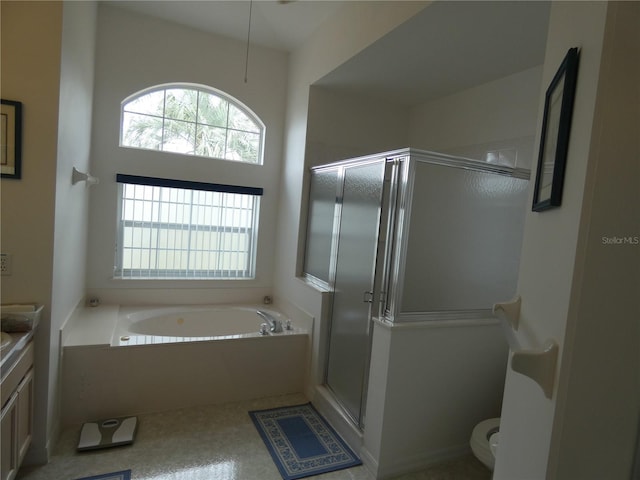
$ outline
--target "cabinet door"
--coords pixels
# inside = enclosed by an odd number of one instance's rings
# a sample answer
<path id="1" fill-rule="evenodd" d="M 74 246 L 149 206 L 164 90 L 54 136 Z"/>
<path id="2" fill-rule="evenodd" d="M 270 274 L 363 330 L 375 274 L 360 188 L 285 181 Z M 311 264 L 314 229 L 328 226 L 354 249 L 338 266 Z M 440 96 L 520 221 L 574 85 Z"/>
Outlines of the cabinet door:
<path id="1" fill-rule="evenodd" d="M 18 395 L 16 391 L 10 398 L 2 410 L 0 421 L 1 435 L 0 442 L 1 440 L 0 448 L 1 452 L 0 463 L 0 480 L 10 480 L 14 478 L 17 471 L 18 460 L 16 439 L 18 419 Z"/>
<path id="2" fill-rule="evenodd" d="M 31 443 L 33 428 L 33 390 L 34 386 L 33 377 L 33 369 L 31 369 L 23 379 L 17 389 L 18 395 L 18 412 L 17 435 L 17 441 L 18 465 L 20 465 Z"/>

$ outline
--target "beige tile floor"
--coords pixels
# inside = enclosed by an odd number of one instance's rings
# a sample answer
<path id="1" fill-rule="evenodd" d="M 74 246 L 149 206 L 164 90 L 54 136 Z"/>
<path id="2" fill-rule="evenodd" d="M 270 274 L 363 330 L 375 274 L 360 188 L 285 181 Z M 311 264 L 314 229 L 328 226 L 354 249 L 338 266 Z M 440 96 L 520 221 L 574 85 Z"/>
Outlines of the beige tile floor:
<path id="1" fill-rule="evenodd" d="M 284 396 L 230 404 L 206 406 L 167 412 L 139 415 L 139 427 L 135 443 L 130 446 L 80 453 L 75 451 L 79 433 L 79 427 L 64 431 L 49 464 L 39 467 L 24 468 L 18 473 L 17 480 L 72 480 L 88 476 L 128 469 L 132 469 L 132 480 L 282 480 L 280 475 L 248 415 L 247 411 L 304 403 L 308 400 L 301 394 Z M 490 472 L 471 455 L 421 472 L 401 476 L 398 480 L 491 480 Z M 353 468 L 312 477 L 319 480 L 375 480 L 363 465 Z"/>

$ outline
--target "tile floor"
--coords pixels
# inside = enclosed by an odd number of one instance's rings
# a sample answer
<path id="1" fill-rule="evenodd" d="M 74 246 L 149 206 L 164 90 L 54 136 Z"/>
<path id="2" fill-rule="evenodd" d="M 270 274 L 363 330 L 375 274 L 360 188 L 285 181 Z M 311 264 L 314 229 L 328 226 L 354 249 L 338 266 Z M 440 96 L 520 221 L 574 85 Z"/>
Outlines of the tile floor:
<path id="1" fill-rule="evenodd" d="M 75 451 L 80 427 L 64 431 L 49 464 L 39 467 L 25 467 L 18 473 L 17 480 L 73 480 L 83 477 L 127 469 L 132 469 L 132 480 L 282 480 L 280 475 L 248 415 L 247 411 L 304 403 L 308 400 L 302 395 L 288 395 L 231 404 L 206 406 L 167 412 L 139 415 L 139 426 L 135 443 L 129 446 L 79 453 Z M 490 480 L 491 473 L 471 455 L 425 471 L 401 476 L 398 480 Z M 375 480 L 363 465 L 349 469 L 311 477 L 318 480 Z"/>

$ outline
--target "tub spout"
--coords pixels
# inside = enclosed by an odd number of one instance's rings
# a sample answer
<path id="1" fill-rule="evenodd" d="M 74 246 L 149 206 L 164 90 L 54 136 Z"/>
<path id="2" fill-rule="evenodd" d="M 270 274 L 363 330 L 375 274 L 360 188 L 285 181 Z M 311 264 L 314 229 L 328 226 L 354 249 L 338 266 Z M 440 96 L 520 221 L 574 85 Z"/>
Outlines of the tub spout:
<path id="1" fill-rule="evenodd" d="M 269 331 L 272 333 L 279 333 L 283 332 L 282 322 L 274 317 L 270 314 L 266 312 L 261 310 L 257 310 L 256 312 L 258 316 L 259 316 L 267 322 L 269 326 Z"/>

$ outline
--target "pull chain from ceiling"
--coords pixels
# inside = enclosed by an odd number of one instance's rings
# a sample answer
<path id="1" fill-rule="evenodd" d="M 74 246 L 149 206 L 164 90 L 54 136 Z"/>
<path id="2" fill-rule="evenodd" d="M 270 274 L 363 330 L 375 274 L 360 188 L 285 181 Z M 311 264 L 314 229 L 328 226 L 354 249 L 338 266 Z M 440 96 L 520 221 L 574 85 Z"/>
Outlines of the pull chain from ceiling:
<path id="1" fill-rule="evenodd" d="M 247 43 L 246 47 L 245 68 L 244 83 L 247 83 L 248 77 L 249 52 L 250 42 L 251 24 L 252 10 L 253 0 L 250 0 L 249 7 L 249 18 L 248 22 Z"/>

